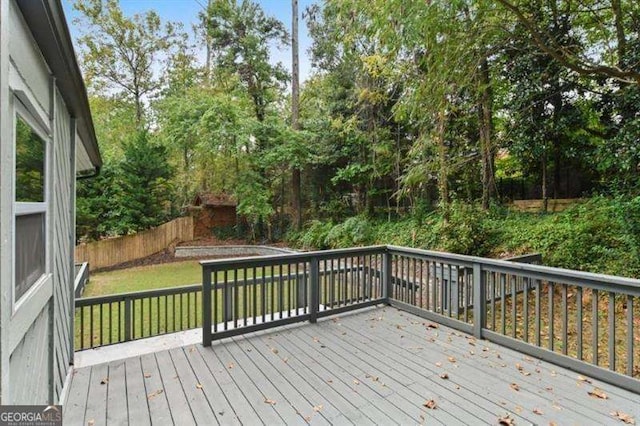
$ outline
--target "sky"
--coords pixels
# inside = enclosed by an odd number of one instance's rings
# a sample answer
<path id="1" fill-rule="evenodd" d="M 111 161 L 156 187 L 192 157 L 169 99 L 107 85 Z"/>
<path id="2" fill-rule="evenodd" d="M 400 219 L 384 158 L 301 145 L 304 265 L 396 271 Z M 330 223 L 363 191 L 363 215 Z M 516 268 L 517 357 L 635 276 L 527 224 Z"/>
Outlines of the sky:
<path id="1" fill-rule="evenodd" d="M 125 14 L 130 15 L 137 13 L 142 13 L 153 8 L 164 21 L 181 22 L 188 33 L 193 35 L 192 26 L 198 22 L 198 14 L 206 6 L 207 0 L 120 0 L 121 6 Z M 307 30 L 306 24 L 302 19 L 302 14 L 306 7 L 316 2 L 316 0 L 299 0 L 299 46 L 300 68 L 300 80 L 304 82 L 310 74 L 311 70 L 310 56 L 308 51 L 312 43 Z M 290 31 L 292 17 L 290 0 L 253 0 L 261 5 L 266 14 L 282 21 L 286 28 Z M 62 0 L 66 16 L 74 42 L 79 33 L 79 29 L 74 20 L 79 14 L 73 8 L 73 0 Z M 291 67 L 291 51 L 289 46 L 281 49 L 271 47 L 271 61 L 275 63 L 280 62 L 290 71 Z M 205 54 L 204 45 L 199 51 L 199 57 L 204 60 Z"/>

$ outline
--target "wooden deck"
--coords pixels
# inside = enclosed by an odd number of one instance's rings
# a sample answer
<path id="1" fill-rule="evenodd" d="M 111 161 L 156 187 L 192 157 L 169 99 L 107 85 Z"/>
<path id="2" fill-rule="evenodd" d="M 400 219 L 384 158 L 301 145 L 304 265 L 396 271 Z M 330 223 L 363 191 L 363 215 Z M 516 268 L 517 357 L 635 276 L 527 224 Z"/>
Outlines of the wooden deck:
<path id="1" fill-rule="evenodd" d="M 515 424 L 624 424 L 613 416 L 619 412 L 640 421 L 640 396 L 616 387 L 581 377 L 576 373 L 464 334 L 390 307 L 369 309 L 322 320 L 315 325 L 298 324 L 216 342 L 208 349 L 199 344 L 75 370 L 64 412 L 64 425 L 145 424 L 326 424 L 498 424 L 500 418 L 509 415 Z M 434 410 L 424 406 L 430 400 L 435 402 Z"/>

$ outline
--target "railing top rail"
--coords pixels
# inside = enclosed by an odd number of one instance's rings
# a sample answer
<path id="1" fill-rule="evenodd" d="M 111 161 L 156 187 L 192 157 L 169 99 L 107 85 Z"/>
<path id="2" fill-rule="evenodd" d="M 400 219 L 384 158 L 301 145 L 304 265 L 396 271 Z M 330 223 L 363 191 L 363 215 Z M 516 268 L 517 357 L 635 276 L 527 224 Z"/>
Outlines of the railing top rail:
<path id="1" fill-rule="evenodd" d="M 262 266 L 277 263 L 300 261 L 306 261 L 318 257 L 325 259 L 337 258 L 352 255 L 362 255 L 382 253 L 387 250 L 387 246 L 368 246 L 364 247 L 360 247 L 341 249 L 315 251 L 295 253 L 286 253 L 273 255 L 246 257 L 242 257 L 226 259 L 205 260 L 199 262 L 203 267 L 209 269 L 213 269 L 226 267 L 230 265 L 245 267 Z"/>
<path id="2" fill-rule="evenodd" d="M 202 290 L 202 284 L 192 284 L 192 285 L 164 288 L 122 293 L 100 296 L 79 298 L 75 300 L 76 307 L 86 306 L 105 303 L 122 301 L 126 299 L 138 299 L 168 295 L 189 293 Z"/>
<path id="3" fill-rule="evenodd" d="M 640 295 L 640 280 L 636 279 L 560 268 L 524 263 L 520 263 L 503 260 L 425 250 L 421 249 L 387 246 L 388 250 L 393 253 L 403 254 L 404 253 L 431 257 L 445 261 L 452 261 L 463 264 L 469 264 L 478 263 L 497 272 L 514 273 L 561 283 L 575 284 L 610 290 L 619 290 Z"/>

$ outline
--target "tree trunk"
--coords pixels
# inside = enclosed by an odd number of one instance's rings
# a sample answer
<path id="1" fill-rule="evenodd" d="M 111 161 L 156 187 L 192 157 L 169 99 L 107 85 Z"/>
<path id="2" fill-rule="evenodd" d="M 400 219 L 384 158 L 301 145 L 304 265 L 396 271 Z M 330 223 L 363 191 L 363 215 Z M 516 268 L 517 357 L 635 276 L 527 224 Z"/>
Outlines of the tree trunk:
<path id="1" fill-rule="evenodd" d="M 299 57 L 298 34 L 298 0 L 292 0 L 292 117 L 291 122 L 294 132 L 300 130 L 299 121 Z M 292 205 L 293 221 L 293 225 L 296 230 L 300 230 L 302 225 L 301 179 L 301 171 L 298 166 L 294 166 L 292 172 L 292 197 L 291 201 Z"/>
<path id="2" fill-rule="evenodd" d="M 438 119 L 436 129 L 436 138 L 438 150 L 439 173 L 438 182 L 438 186 L 441 206 L 443 213 L 443 218 L 445 222 L 448 220 L 449 210 L 449 197 L 448 178 L 447 155 L 447 148 L 445 144 L 446 115 L 444 111 L 440 111 L 438 114 Z"/>
<path id="3" fill-rule="evenodd" d="M 619 69 L 624 69 L 625 64 L 626 60 L 626 38 L 623 21 L 623 14 L 620 0 L 612 0 L 611 2 L 612 10 L 614 17 L 616 32 L 617 43 L 618 65 Z"/>
<path id="4" fill-rule="evenodd" d="M 547 176 L 547 170 L 548 164 L 547 158 L 547 154 L 545 151 L 542 158 L 542 191 L 543 207 L 543 211 L 546 212 L 548 211 L 548 199 Z"/>
<path id="5" fill-rule="evenodd" d="M 488 62 L 485 56 L 481 62 L 480 67 L 480 97 L 479 120 L 480 146 L 481 150 L 482 172 L 481 180 L 482 182 L 482 209 L 487 210 L 495 192 L 495 179 L 494 154 L 492 144 L 492 97 Z"/>

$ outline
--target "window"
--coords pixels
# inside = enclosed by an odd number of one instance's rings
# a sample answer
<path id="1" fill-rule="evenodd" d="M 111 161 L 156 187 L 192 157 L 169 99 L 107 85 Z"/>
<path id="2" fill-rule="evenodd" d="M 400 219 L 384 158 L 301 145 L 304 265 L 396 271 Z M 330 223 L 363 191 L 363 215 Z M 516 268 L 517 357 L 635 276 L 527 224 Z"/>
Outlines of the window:
<path id="1" fill-rule="evenodd" d="M 22 115 L 16 112 L 15 129 L 15 257 L 15 282 L 14 301 L 18 300 L 46 273 L 46 216 L 47 212 L 46 195 L 46 157 L 47 145 L 44 138 L 40 136 Z"/>

